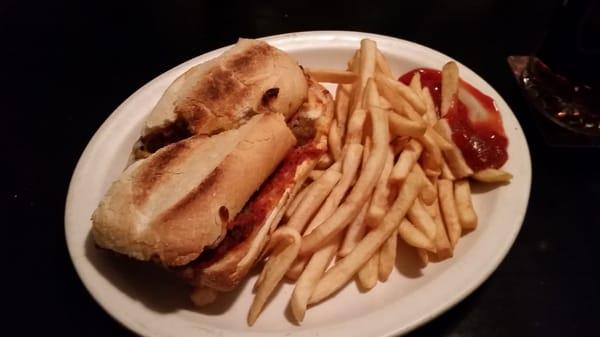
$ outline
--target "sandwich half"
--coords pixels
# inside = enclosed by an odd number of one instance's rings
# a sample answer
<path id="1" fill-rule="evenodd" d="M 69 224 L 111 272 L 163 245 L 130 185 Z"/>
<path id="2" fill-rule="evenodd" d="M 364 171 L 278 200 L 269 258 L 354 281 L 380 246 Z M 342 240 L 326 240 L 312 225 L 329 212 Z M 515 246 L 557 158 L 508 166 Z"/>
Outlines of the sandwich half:
<path id="1" fill-rule="evenodd" d="M 237 44 L 217 58 L 189 69 L 169 86 L 148 117 L 139 140 L 134 146 L 133 155 L 135 159 L 112 185 L 92 216 L 92 234 L 98 246 L 141 260 L 157 262 L 176 272 L 191 285 L 225 291 L 233 289 L 259 259 L 272 231 L 276 228 L 290 201 L 319 159 L 327 150 L 327 135 L 333 114 L 333 99 L 327 90 L 307 76 L 297 62 L 284 52 L 260 41 L 241 39 Z"/>

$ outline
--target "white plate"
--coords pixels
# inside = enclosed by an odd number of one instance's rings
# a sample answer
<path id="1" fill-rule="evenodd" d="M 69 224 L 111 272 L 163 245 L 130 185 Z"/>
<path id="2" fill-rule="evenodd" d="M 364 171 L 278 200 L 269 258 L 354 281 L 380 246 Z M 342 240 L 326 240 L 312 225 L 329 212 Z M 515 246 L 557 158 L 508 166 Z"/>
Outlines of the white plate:
<path id="1" fill-rule="evenodd" d="M 256 274 L 237 291 L 222 298 L 217 305 L 198 313 L 188 306 L 186 289 L 166 273 L 154 267 L 120 258 L 96 249 L 89 237 L 91 214 L 109 186 L 119 175 L 124 168 L 132 145 L 138 137 L 144 120 L 167 86 L 180 74 L 191 66 L 215 57 L 223 52 L 223 48 L 195 58 L 168 71 L 145 85 L 119 106 L 103 124 L 88 144 L 73 174 L 66 203 L 65 228 L 68 248 L 75 267 L 87 289 L 106 311 L 123 324 L 139 334 L 147 336 L 321 336 L 383 336 L 404 333 L 432 319 L 468 295 L 494 271 L 515 240 L 525 214 L 531 182 L 531 167 L 528 147 L 521 128 L 509 107 L 492 87 L 465 66 L 459 65 L 461 77 L 494 99 L 501 112 L 509 144 L 509 160 L 505 168 L 514 174 L 512 184 L 474 195 L 474 203 L 480 219 L 479 227 L 460 241 L 454 257 L 444 262 L 430 265 L 422 270 L 417 268 L 412 251 L 406 250 L 389 280 L 365 294 L 360 293 L 354 283 L 350 283 L 337 296 L 309 310 L 301 327 L 292 323 L 285 312 L 292 285 L 284 284 L 253 327 L 246 327 L 246 314 L 252 299 L 251 288 Z M 324 31 L 296 33 L 268 37 L 263 40 L 288 52 L 304 66 L 343 68 L 363 37 L 374 39 L 391 64 L 394 73 L 399 75 L 416 67 L 439 68 L 451 58 L 438 52 L 411 42 L 384 36 L 353 32 Z"/>

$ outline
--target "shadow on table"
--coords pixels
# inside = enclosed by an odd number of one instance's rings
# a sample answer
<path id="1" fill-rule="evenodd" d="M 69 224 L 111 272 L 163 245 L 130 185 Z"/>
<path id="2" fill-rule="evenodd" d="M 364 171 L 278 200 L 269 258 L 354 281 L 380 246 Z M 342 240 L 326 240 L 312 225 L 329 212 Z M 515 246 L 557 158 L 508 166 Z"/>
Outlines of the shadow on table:
<path id="1" fill-rule="evenodd" d="M 217 300 L 211 304 L 200 308 L 194 307 L 190 300 L 189 296 L 192 289 L 173 273 L 155 264 L 135 260 L 97 247 L 91 235 L 88 234 L 85 244 L 85 256 L 101 275 L 123 293 L 131 298 L 140 302 L 151 310 L 162 313 L 174 312 L 180 310 L 188 310 L 210 315 L 218 315 L 227 311 L 238 297 L 245 285 L 245 282 L 231 292 L 219 294 Z"/>

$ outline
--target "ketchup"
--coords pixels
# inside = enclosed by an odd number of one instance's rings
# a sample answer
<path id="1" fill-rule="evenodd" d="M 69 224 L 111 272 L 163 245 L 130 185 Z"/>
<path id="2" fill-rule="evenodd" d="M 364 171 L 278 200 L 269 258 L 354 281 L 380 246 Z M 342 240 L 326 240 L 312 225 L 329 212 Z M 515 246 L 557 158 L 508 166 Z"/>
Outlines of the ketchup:
<path id="1" fill-rule="evenodd" d="M 461 80 L 459 90 L 463 91 L 458 96 L 470 97 L 468 105 L 459 98 L 445 117 L 449 124 L 452 131 L 452 140 L 459 148 L 469 166 L 475 171 L 490 168 L 500 168 L 508 159 L 507 149 L 508 141 L 505 135 L 499 111 L 496 107 L 492 98 L 484 94 L 466 82 Z M 422 86 L 429 88 L 432 97 L 439 116 L 441 101 L 441 71 L 424 68 L 418 68 L 407 73 L 400 77 L 399 81 L 408 84 L 416 72 L 420 73 Z"/>

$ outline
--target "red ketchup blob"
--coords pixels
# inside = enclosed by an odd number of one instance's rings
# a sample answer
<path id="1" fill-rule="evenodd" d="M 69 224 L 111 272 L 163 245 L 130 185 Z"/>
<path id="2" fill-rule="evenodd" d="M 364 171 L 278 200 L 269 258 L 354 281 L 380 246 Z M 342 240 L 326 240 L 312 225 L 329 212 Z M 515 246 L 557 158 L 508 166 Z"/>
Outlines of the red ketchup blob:
<path id="1" fill-rule="evenodd" d="M 469 105 L 459 98 L 445 117 L 449 124 L 452 131 L 452 140 L 460 149 L 468 165 L 475 171 L 490 168 L 500 168 L 508 159 L 507 147 L 508 143 L 502 124 L 501 116 L 492 99 L 461 79 L 459 90 L 464 91 L 458 96 L 469 97 Z M 429 88 L 439 116 L 441 100 L 441 72 L 437 70 L 424 68 L 417 68 L 400 77 L 398 80 L 408 85 L 416 72 L 420 73 L 422 86 Z"/>

